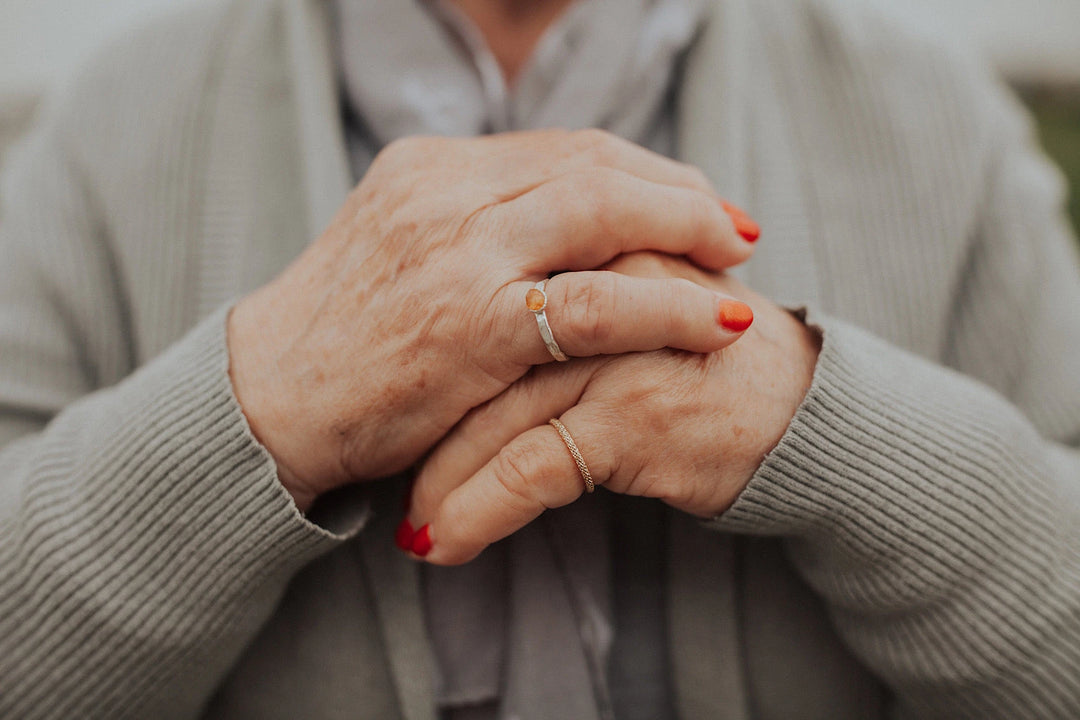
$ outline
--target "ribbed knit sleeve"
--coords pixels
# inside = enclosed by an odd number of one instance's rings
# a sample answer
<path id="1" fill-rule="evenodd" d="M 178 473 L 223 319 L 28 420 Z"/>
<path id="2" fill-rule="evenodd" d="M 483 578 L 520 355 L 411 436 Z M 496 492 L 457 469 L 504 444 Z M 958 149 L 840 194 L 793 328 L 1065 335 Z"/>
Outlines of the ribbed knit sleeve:
<path id="1" fill-rule="evenodd" d="M 894 691 L 897 717 L 1044 718 L 1080 717 L 1080 404 L 1080 275 L 1073 237 L 1062 217 L 1060 179 L 1034 148 L 1021 112 L 980 77 L 973 81 L 975 103 L 964 109 L 979 116 L 987 153 L 978 164 L 984 194 L 958 284 L 941 358 L 914 356 L 860 328 L 825 315 L 807 319 L 823 331 L 823 345 L 812 386 L 781 442 L 766 458 L 734 505 L 711 525 L 721 530 L 786 538 L 792 563 L 826 602 L 835 626 L 851 649 Z"/>
<path id="2" fill-rule="evenodd" d="M 1028 421 L 1000 396 L 970 380 L 909 355 L 839 321 L 824 321 L 825 341 L 812 388 L 788 432 L 732 508 L 714 523 L 719 528 L 736 532 L 789 537 L 790 556 L 810 584 L 828 601 L 834 622 L 852 649 L 895 690 L 906 717 L 1074 717 L 1080 708 L 1080 453 L 1042 440 Z"/>
<path id="3" fill-rule="evenodd" d="M 26 718 L 190 717 L 270 611 L 294 571 L 344 539 L 303 519 L 276 477 L 273 461 L 249 432 L 228 380 L 222 312 L 217 312 L 163 356 L 117 386 L 88 396 L 61 413 L 43 432 L 23 438 L 0 453 L 7 493 L 17 498 L 0 509 L 0 716 Z"/>
<path id="4" fill-rule="evenodd" d="M 0 197 L 0 409 L 0 718 L 191 718 L 271 612 L 294 571 L 340 543 L 362 519 L 355 515 L 334 533 L 303 518 L 278 480 L 273 460 L 252 435 L 230 386 L 224 308 L 210 315 L 165 352 L 125 378 L 135 342 L 127 324 L 123 293 L 91 195 L 51 130 L 45 127 L 11 158 Z M 148 273 L 173 273 L 170 267 L 155 263 L 142 269 Z"/>

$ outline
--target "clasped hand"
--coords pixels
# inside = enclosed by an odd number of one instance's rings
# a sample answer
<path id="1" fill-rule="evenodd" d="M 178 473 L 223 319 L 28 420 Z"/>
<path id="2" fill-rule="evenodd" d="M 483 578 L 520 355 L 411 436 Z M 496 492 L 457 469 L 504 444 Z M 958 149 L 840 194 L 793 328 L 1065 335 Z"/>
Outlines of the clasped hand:
<path id="1" fill-rule="evenodd" d="M 733 463 L 748 469 L 754 458 L 703 454 L 676 441 L 685 433 L 717 443 L 730 428 L 719 421 L 738 417 L 737 430 L 753 437 L 776 435 L 772 416 L 791 412 L 745 414 L 747 388 L 732 386 L 728 405 L 715 401 L 721 376 L 755 383 L 761 378 L 720 351 L 742 335 L 720 322 L 738 289 L 689 265 L 720 271 L 748 259 L 753 249 L 701 172 L 599 131 L 546 131 L 470 139 L 412 138 L 384 149 L 328 227 L 277 279 L 238 302 L 228 317 L 230 373 L 236 395 L 255 436 L 274 457 L 280 480 L 302 510 L 335 486 L 384 477 L 414 465 L 445 437 L 420 474 L 412 519 L 435 540 L 432 562 L 462 562 L 550 506 L 572 501 L 576 469 L 547 419 L 561 414 L 609 489 L 657 496 L 692 512 L 707 514 L 723 493 L 701 480 L 719 468 L 724 485 Z M 554 364 L 523 301 L 532 283 L 549 276 L 547 319 L 570 362 Z M 697 487 L 655 478 L 663 456 Z M 660 454 L 624 444 L 630 437 L 661 444 Z M 687 258 L 683 261 L 631 255 L 642 250 Z M 781 335 L 797 336 L 802 326 L 791 317 Z M 753 331 L 753 347 L 769 344 L 770 333 Z M 698 402 L 697 415 L 687 414 L 686 398 Z M 804 392 L 807 372 L 796 383 Z"/>
<path id="2" fill-rule="evenodd" d="M 557 417 L 568 427 L 596 483 L 612 491 L 655 498 L 701 518 L 714 517 L 729 507 L 767 454 L 779 442 L 810 385 L 820 344 L 818 336 L 791 314 L 725 276 L 703 272 L 680 259 L 648 253 L 638 253 L 615 260 L 610 269 L 639 277 L 681 277 L 745 300 L 755 309 L 755 323 L 738 342 L 718 352 L 700 354 L 670 349 L 574 361 L 568 365 L 538 367 L 493 400 L 470 413 L 427 459 L 415 480 L 408 518 L 399 531 L 399 542 L 410 532 L 413 552 L 436 564 L 460 564 L 473 558 L 488 545 L 522 528 L 545 510 L 571 503 L 585 490 L 577 466 L 548 418 Z"/>

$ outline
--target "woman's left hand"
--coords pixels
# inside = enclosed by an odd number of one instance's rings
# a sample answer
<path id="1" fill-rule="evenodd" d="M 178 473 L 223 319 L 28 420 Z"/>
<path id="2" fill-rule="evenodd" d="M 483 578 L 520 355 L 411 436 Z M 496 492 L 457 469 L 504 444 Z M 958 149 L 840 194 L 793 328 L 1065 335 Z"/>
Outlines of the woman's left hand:
<path id="1" fill-rule="evenodd" d="M 570 504 L 585 491 L 583 479 L 567 447 L 548 419 L 559 417 L 577 445 L 596 484 L 615 492 L 658 498 L 678 509 L 702 517 L 715 516 L 731 506 L 767 453 L 779 442 L 809 387 L 820 345 L 818 336 L 788 312 L 723 275 L 710 275 L 672 257 L 640 252 L 617 260 L 610 268 L 624 274 L 648 277 L 684 277 L 744 300 L 755 310 L 755 322 L 737 344 L 708 355 L 669 350 L 592 359 L 539 367 L 490 402 L 469 414 L 429 457 L 416 478 L 408 517 L 398 530 L 398 545 L 433 563 L 450 565 L 468 562 L 490 544 L 519 530 L 547 509 Z"/>

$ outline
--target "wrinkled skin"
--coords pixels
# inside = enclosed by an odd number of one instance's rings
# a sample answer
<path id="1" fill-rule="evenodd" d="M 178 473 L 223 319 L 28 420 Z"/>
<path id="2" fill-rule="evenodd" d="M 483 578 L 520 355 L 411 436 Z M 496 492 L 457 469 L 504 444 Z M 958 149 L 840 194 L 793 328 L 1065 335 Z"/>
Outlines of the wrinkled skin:
<path id="1" fill-rule="evenodd" d="M 253 432 L 275 458 L 280 478 L 302 510 L 324 492 L 349 482 L 386 476 L 412 465 L 473 408 L 495 397 L 535 365 L 552 362 L 523 299 L 533 282 L 561 270 L 548 284 L 548 319 L 563 350 L 572 357 L 672 348 L 711 353 L 739 337 L 717 322 L 724 296 L 683 279 L 640 279 L 597 269 L 621 254 L 646 249 L 681 255 L 702 266 L 719 270 L 746 260 L 752 253 L 701 172 L 599 131 L 543 131 L 470 139 L 414 138 L 396 142 L 382 152 L 323 234 L 278 278 L 240 301 L 229 316 L 228 336 L 232 384 Z"/>
<path id="2" fill-rule="evenodd" d="M 470 414 L 430 456 L 414 482 L 409 523 L 425 532 L 426 561 L 438 564 L 458 564 L 471 560 L 488 545 L 523 527 L 548 508 L 567 505 L 584 492 L 582 476 L 548 418 L 560 417 L 580 449 L 597 484 L 616 492 L 656 498 L 703 519 L 718 515 L 732 504 L 768 452 L 777 445 L 810 386 L 821 339 L 793 315 L 726 276 L 704 272 L 676 258 L 640 253 L 614 261 L 612 270 L 644 277 L 683 277 L 746 301 L 754 310 L 755 322 L 738 343 L 707 355 L 670 350 L 577 360 L 566 366 L 537 368 L 494 400 Z"/>

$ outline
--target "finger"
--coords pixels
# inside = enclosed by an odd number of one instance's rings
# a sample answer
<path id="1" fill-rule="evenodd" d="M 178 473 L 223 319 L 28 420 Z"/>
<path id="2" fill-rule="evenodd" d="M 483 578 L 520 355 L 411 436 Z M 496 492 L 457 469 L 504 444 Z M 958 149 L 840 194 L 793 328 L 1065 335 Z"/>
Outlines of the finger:
<path id="1" fill-rule="evenodd" d="M 764 300 L 728 273 L 706 271 L 693 265 L 681 257 L 647 251 L 619 256 L 601 269 L 635 277 L 648 278 L 683 278 L 722 294 L 737 298 L 754 306 L 755 300 Z"/>
<path id="2" fill-rule="evenodd" d="M 706 286 L 724 274 L 701 270 L 682 257 L 649 251 L 620 255 L 600 269 L 636 277 L 649 278 L 672 278 L 679 277 L 693 281 L 700 285 Z"/>
<path id="3" fill-rule="evenodd" d="M 506 224 L 516 230 L 505 239 L 521 257 L 525 272 L 545 274 L 555 270 L 596 268 L 621 254 L 642 250 L 651 250 L 687 256 L 697 264 L 714 269 L 723 269 L 744 262 L 752 255 L 754 245 L 739 233 L 733 220 L 716 197 L 706 192 L 647 181 L 619 170 L 594 168 L 561 176 L 493 209 L 506 217 Z"/>
<path id="4" fill-rule="evenodd" d="M 695 166 L 672 159 L 606 131 L 593 129 L 587 129 L 574 134 L 571 144 L 576 146 L 565 165 L 567 172 L 584 169 L 590 166 L 620 170 L 650 182 L 696 190 L 715 196 L 717 191 L 702 170 Z"/>
<path id="5" fill-rule="evenodd" d="M 428 522 L 416 532 L 412 545 L 413 552 L 435 564 L 446 565 L 460 564 L 472 559 L 486 547 L 522 528 L 547 509 L 566 505 L 578 498 L 585 488 L 581 473 L 566 445 L 552 426 L 545 424 L 527 431 L 507 445 L 475 474 L 447 495 Z M 611 476 L 616 449 L 612 444 L 619 436 L 606 434 L 588 410 L 579 406 L 571 409 L 562 419 L 586 463 L 597 486 Z M 427 518 L 417 518 L 417 522 L 424 522 Z"/>
<path id="6" fill-rule="evenodd" d="M 477 141 L 482 153 L 489 154 L 492 146 L 511 155 L 510 161 L 499 164 L 508 172 L 521 173 L 520 180 L 533 184 L 549 181 L 561 175 L 597 167 L 615 169 L 655 183 L 698 190 L 716 196 L 715 189 L 704 173 L 695 166 L 669 158 L 604 130 L 584 129 L 575 131 L 557 130 L 526 131 L 487 136 Z"/>
<path id="7" fill-rule="evenodd" d="M 734 342 L 750 325 L 753 319 L 752 309 L 744 303 L 681 278 L 638 278 L 607 271 L 583 271 L 559 274 L 546 282 L 543 312 L 554 340 L 565 355 L 577 357 L 649 351 L 667 347 L 703 353 L 718 351 Z M 514 283 L 502 288 L 500 302 L 492 307 L 506 319 L 497 322 L 510 333 L 496 335 L 496 351 L 521 364 L 534 365 L 551 362 L 553 358 L 542 338 L 539 325 L 525 298 L 540 297 L 538 293 L 530 294 L 532 283 Z"/>
<path id="8" fill-rule="evenodd" d="M 552 417 L 558 417 L 577 403 L 598 363 L 585 361 L 563 366 L 549 365 L 535 369 L 495 398 L 469 413 L 430 454 L 417 474 L 412 489 L 409 520 L 414 528 L 431 518 L 446 496 L 479 470 L 520 434 L 544 424 Z"/>

